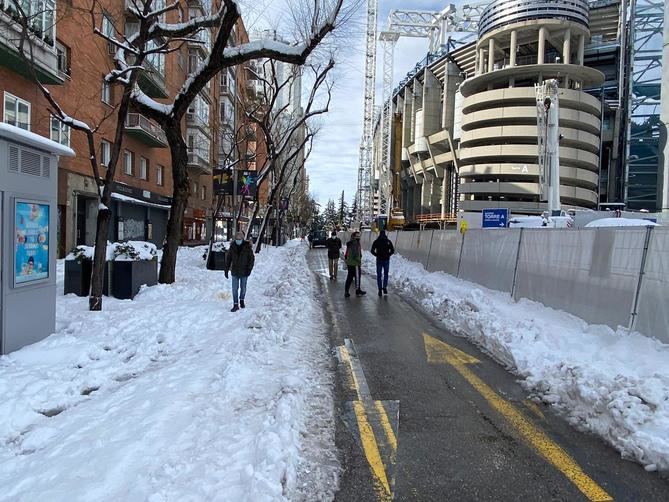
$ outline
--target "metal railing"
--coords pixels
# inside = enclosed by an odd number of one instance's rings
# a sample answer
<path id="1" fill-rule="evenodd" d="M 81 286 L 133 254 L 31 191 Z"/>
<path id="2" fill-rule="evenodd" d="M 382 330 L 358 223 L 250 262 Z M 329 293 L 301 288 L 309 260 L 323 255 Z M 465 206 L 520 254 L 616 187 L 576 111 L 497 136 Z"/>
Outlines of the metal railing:
<path id="1" fill-rule="evenodd" d="M 128 113 L 125 125 L 126 129 L 140 129 L 162 143 L 167 144 L 167 139 L 165 134 L 159 126 L 144 116 L 138 113 Z"/>

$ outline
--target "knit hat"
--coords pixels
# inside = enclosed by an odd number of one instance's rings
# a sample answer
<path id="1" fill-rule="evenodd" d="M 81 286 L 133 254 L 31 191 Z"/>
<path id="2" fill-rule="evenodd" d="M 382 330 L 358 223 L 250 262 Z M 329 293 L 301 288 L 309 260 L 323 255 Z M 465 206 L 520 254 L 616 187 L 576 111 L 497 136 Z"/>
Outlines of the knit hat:
<path id="1" fill-rule="evenodd" d="M 235 238 L 238 240 L 244 240 L 245 236 L 244 232 L 240 231 L 237 231 Z"/>

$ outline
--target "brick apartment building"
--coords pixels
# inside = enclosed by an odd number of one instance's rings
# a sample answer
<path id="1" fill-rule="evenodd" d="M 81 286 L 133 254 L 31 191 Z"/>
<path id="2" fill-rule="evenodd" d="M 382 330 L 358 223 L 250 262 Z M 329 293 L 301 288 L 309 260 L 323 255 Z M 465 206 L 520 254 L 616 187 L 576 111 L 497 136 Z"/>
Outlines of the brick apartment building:
<path id="1" fill-rule="evenodd" d="M 38 78 L 45 84 L 66 113 L 90 124 L 102 123 L 96 135 L 96 148 L 102 165 L 108 160 L 115 126 L 114 106 L 120 98 L 121 88 L 104 83 L 104 77 L 113 67 L 112 50 L 107 42 L 93 33 L 87 0 L 39 0 L 30 5 L 38 15 L 33 19 L 39 39 L 34 49 Z M 26 65 L 17 54 L 16 43 L 19 33 L 11 0 L 0 0 L 0 89 L 3 121 L 71 146 L 77 154 L 73 159 L 60 159 L 58 179 L 58 249 L 60 257 L 76 245 L 93 243 L 97 213 L 96 191 L 89 162 L 86 138 L 82 133 L 69 130 L 50 115 L 48 106 Z M 140 114 L 131 111 L 127 119 L 113 198 L 109 240 L 146 240 L 162 246 L 172 193 L 171 159 L 165 135 L 157 125 Z M 245 89 L 235 84 L 244 72 L 243 67 L 222 72 L 219 81 L 212 81 L 193 103 L 182 125 L 189 149 L 188 164 L 191 192 L 182 230 L 183 244 L 203 243 L 212 230 L 214 200 L 212 186 L 213 166 L 217 164 L 222 130 L 235 127 L 237 120 L 235 93 Z M 146 94 L 159 101 L 174 97 L 189 73 L 195 71 L 210 51 L 210 34 L 202 31 L 199 35 L 201 43 L 188 43 L 181 50 L 165 55 L 154 55 L 138 83 Z M 137 22 L 127 8 L 126 0 L 100 0 L 102 10 L 96 22 L 108 33 L 132 33 L 137 27 Z M 210 7 L 208 0 L 181 0 L 179 10 L 168 12 L 166 22 L 177 22 L 204 14 Z M 240 22 L 233 37 L 243 42 L 248 39 Z"/>

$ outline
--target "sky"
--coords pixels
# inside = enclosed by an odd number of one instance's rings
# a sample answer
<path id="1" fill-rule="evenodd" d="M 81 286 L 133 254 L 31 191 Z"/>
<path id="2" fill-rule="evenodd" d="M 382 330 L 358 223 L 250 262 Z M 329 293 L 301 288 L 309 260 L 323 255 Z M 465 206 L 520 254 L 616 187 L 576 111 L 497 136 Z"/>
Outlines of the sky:
<path id="1" fill-rule="evenodd" d="M 306 164 L 312 196 L 324 207 L 329 199 L 338 200 L 344 190 L 346 201 L 350 204 L 355 196 L 359 163 L 359 148 L 363 130 L 364 55 L 365 47 L 366 0 L 345 0 L 345 6 L 358 5 L 355 13 L 336 35 L 336 66 L 334 72 L 334 89 L 328 114 L 319 119 L 320 132 L 316 138 L 312 152 Z M 261 3 L 242 0 L 245 23 L 249 31 L 270 26 L 281 32 L 292 23 L 287 5 L 296 5 L 303 0 L 266 0 Z M 428 47 L 428 39 L 401 38 L 396 46 L 394 68 L 394 84 L 398 83 L 417 62 L 425 57 Z M 393 9 L 439 11 L 449 3 L 430 0 L 415 0 L 411 2 L 396 0 L 379 0 L 379 7 L 377 31 L 386 28 L 389 11 Z M 381 104 L 382 55 L 378 46 L 377 51 L 377 91 L 376 106 Z"/>
<path id="2" fill-rule="evenodd" d="M 344 190 L 346 201 L 350 204 L 356 194 L 359 163 L 359 150 L 363 129 L 364 58 L 365 46 L 365 16 L 366 2 L 362 3 L 346 32 L 351 32 L 351 40 L 339 54 L 335 86 L 330 111 L 321 121 L 322 129 L 320 134 L 317 138 L 311 155 L 307 162 L 307 171 L 310 181 L 310 190 L 315 199 L 324 207 L 329 199 L 338 200 Z M 414 65 L 426 55 L 428 47 L 428 39 L 401 38 L 396 46 L 394 68 L 394 84 L 398 83 Z M 403 2 L 397 0 L 387 1 L 379 0 L 378 31 L 386 27 L 388 14 L 391 9 L 404 9 L 437 11 L 445 8 L 446 2 L 425 1 Z M 377 46 L 377 79 L 376 105 L 381 105 L 382 54 Z"/>

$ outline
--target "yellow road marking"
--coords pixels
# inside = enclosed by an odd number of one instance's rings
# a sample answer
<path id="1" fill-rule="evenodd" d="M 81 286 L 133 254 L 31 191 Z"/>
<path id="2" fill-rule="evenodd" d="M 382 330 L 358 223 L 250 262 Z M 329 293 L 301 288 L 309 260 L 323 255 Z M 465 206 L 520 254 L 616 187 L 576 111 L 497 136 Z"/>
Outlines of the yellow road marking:
<path id="1" fill-rule="evenodd" d="M 385 470 L 373 430 L 369 422 L 363 405 L 361 401 L 354 401 L 353 404 L 359 427 L 360 435 L 364 453 L 372 470 L 373 475 L 382 486 L 385 491 L 385 495 L 389 496 L 391 492 Z"/>
<path id="2" fill-rule="evenodd" d="M 358 399 L 360 399 L 360 395 L 359 386 L 356 375 L 356 372 L 354 371 L 350 355 L 348 351 L 347 347 L 343 345 L 339 347 L 340 354 L 342 358 L 347 364 L 349 368 L 353 383 Z"/>
<path id="3" fill-rule="evenodd" d="M 375 401 L 375 406 L 378 413 L 379 413 L 380 421 L 386 436 L 392 449 L 391 455 L 394 455 L 396 451 L 397 447 L 397 442 L 396 437 L 388 418 L 387 414 L 383 405 L 381 401 Z"/>
<path id="4" fill-rule="evenodd" d="M 423 335 L 429 362 L 447 362 L 459 373 L 501 414 L 515 427 L 518 431 L 546 460 L 560 471 L 592 502 L 604 502 L 613 501 L 613 498 L 585 473 L 570 455 L 554 442 L 541 430 L 528 420 L 511 404 L 502 398 L 476 375 L 465 366 L 472 361 L 479 362 L 474 358 L 455 348 L 424 333 Z"/>
<path id="5" fill-rule="evenodd" d="M 386 467 L 382 459 L 378 443 L 373 429 L 369 421 L 366 409 L 373 402 L 381 424 L 391 449 L 390 456 L 390 462 L 394 464 L 397 446 L 397 440 L 384 407 L 380 401 L 373 401 L 366 395 L 362 397 L 361 384 L 367 389 L 366 382 L 360 382 L 358 378 L 358 372 L 362 372 L 361 368 L 354 367 L 350 352 L 346 346 L 338 346 L 339 352 L 342 360 L 348 365 L 358 400 L 352 403 L 358 426 L 362 448 L 376 482 L 376 489 L 379 500 L 392 500 L 393 496 L 386 472 Z M 364 374 L 360 373 L 360 378 L 364 379 Z"/>
<path id="6" fill-rule="evenodd" d="M 527 399 L 525 399 L 524 401 L 523 399 L 523 404 L 538 417 L 543 420 L 545 419 L 545 416 L 542 411 L 536 403 Z"/>

